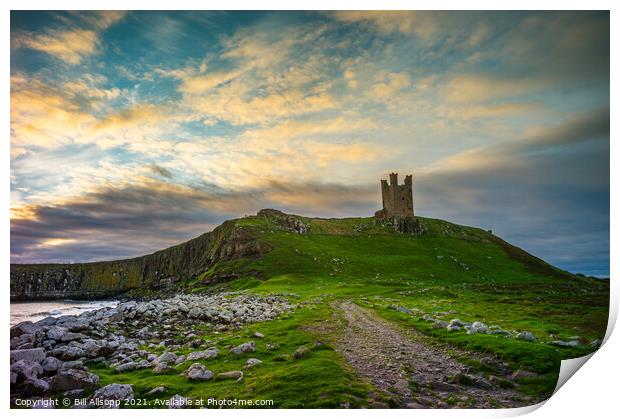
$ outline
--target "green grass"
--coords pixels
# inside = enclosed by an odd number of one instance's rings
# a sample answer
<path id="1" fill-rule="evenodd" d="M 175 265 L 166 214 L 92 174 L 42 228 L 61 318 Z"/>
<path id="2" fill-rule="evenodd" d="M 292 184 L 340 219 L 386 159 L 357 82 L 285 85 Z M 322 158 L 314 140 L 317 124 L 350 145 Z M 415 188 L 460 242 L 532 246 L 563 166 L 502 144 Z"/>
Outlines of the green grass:
<path id="1" fill-rule="evenodd" d="M 422 235 L 405 235 L 375 224 L 373 218 L 325 219 L 300 218 L 310 227 L 307 234 L 288 232 L 277 220 L 263 217 L 245 217 L 227 227 L 241 229 L 274 249 L 260 257 L 220 262 L 203 275 L 182 282 L 184 290 L 190 292 L 245 291 L 255 293 L 294 293 L 300 302 L 321 299 L 284 318 L 245 327 L 241 330 L 205 337 L 214 340 L 220 349 L 248 340 L 254 330 L 266 335 L 265 341 L 256 340 L 259 351 L 238 360 L 228 355 L 205 363 L 214 373 L 241 368 L 249 356 L 263 360 L 263 364 L 249 371 L 242 383 L 226 382 L 191 383 L 178 374 L 190 364 L 183 364 L 174 373 L 156 376 L 149 370 L 118 375 L 102 368 L 94 368 L 104 384 L 114 382 L 133 383 L 137 398 L 160 384 L 168 387 L 165 399 L 177 393 L 187 397 L 250 398 L 273 399 L 276 407 L 337 407 L 344 403 L 359 407 L 368 403 L 369 386 L 356 377 L 340 356 L 327 345 L 313 347 L 320 334 L 314 325 L 332 321 L 331 300 L 352 299 L 398 325 L 420 331 L 432 341 L 471 351 L 494 355 L 508 364 L 513 371 L 523 369 L 538 373 L 537 377 L 519 380 L 518 392 L 540 397 L 550 394 L 556 383 L 560 360 L 585 355 L 593 350 L 587 344 L 589 340 L 602 337 L 606 329 L 609 297 L 608 282 L 572 275 L 551 266 L 483 230 L 455 225 L 441 220 L 421 219 L 425 229 Z M 474 335 L 431 328 L 430 323 L 413 316 L 390 309 L 390 305 L 414 308 L 443 320 L 482 321 L 506 330 L 531 331 L 538 342 L 527 342 L 494 335 Z M 555 348 L 548 341 L 580 335 L 583 344 L 575 348 Z M 294 362 L 289 356 L 301 344 L 312 348 L 311 356 Z M 234 272 L 238 279 L 207 285 L 208 277 Z M 279 344 L 277 351 L 266 351 L 265 342 Z M 469 360 L 472 365 L 485 372 L 485 366 Z"/>

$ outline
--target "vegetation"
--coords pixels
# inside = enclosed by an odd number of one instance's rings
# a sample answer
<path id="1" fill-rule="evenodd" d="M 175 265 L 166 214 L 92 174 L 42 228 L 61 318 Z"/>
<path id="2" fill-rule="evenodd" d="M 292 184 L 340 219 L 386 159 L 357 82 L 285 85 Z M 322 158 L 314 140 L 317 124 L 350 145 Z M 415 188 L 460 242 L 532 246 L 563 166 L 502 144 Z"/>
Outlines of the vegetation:
<path id="1" fill-rule="evenodd" d="M 261 294 L 284 293 L 300 305 L 299 309 L 279 319 L 228 331 L 201 329 L 194 332 L 221 349 L 251 340 L 257 343 L 257 352 L 238 357 L 229 353 L 203 363 L 215 373 L 241 369 L 248 357 L 260 358 L 264 363 L 245 371 L 245 378 L 237 384 L 234 380 L 194 383 L 179 375 L 192 363 L 187 361 L 166 374 L 154 375 L 150 369 L 118 374 L 99 365 L 90 365 L 103 383 L 132 383 L 137 397 L 168 399 L 176 393 L 187 397 L 229 399 L 273 399 L 276 407 L 317 407 L 364 406 L 378 400 L 371 387 L 356 375 L 330 346 L 330 334 L 335 332 L 333 301 L 347 298 L 404 328 L 412 328 L 426 335 L 430 343 L 454 347 L 456 357 L 463 352 L 493 355 L 508 365 L 512 371 L 526 370 L 536 374 L 517 379 L 517 391 L 541 399 L 550 394 L 555 386 L 561 360 L 584 355 L 592 351 L 591 340 L 603 338 L 607 323 L 609 296 L 609 282 L 569 274 L 553 267 L 483 230 L 455 225 L 441 220 L 421 218 L 422 234 L 402 234 L 387 226 L 376 225 L 373 218 L 321 219 L 295 217 L 305 228 L 301 234 L 292 226 L 290 216 L 258 215 L 226 223 L 227 234 L 240 234 L 268 247 L 269 252 L 237 258 L 221 258 L 205 272 L 181 278 L 170 291 L 199 292 L 242 291 Z M 421 319 L 422 312 L 447 321 L 455 317 L 465 322 L 481 321 L 505 330 L 530 331 L 536 338 L 535 343 L 497 335 L 477 334 L 433 328 L 430 322 Z M 474 356 L 461 360 L 486 374 L 493 374 L 495 367 Z M 559 348 L 548 344 L 553 340 L 569 338 L 579 335 L 579 345 L 571 348 Z M 302 344 L 311 350 L 309 356 L 294 360 L 292 353 Z M 160 385 L 166 386 L 166 393 L 147 397 L 146 392 Z M 264 339 L 252 338 L 254 332 L 262 332 Z M 145 295 L 153 292 L 142 289 L 134 294 Z M 405 307 L 413 312 L 399 311 L 397 307 Z"/>

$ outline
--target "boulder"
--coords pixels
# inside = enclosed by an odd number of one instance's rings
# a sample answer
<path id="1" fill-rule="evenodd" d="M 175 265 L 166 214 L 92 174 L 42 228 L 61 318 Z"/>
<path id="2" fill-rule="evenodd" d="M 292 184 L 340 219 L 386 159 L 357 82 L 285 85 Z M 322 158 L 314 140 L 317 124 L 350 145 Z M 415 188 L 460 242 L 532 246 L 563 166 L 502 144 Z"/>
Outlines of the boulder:
<path id="1" fill-rule="evenodd" d="M 25 360 L 39 363 L 45 359 L 46 353 L 44 349 L 40 348 L 36 348 L 32 349 L 26 349 L 10 350 L 10 363 L 12 364 L 20 360 Z"/>
<path id="2" fill-rule="evenodd" d="M 461 327 L 459 325 L 450 323 L 446 328 L 448 332 L 452 332 L 461 330 Z"/>
<path id="3" fill-rule="evenodd" d="M 18 383 L 28 380 L 34 380 L 43 374 L 43 369 L 39 363 L 33 361 L 21 359 L 14 363 L 10 367 L 10 372 L 15 373 L 15 382 Z"/>
<path id="4" fill-rule="evenodd" d="M 231 350 L 231 353 L 238 355 L 248 352 L 252 352 L 256 351 L 256 346 L 254 342 L 250 341 L 251 342 L 246 342 L 235 347 Z"/>
<path id="5" fill-rule="evenodd" d="M 245 368 L 247 369 L 253 367 L 262 363 L 262 361 L 256 358 L 250 358 L 246 361 Z"/>
<path id="6" fill-rule="evenodd" d="M 173 363 L 176 361 L 177 357 L 174 353 L 170 352 L 165 352 L 162 354 L 153 361 L 154 364 L 167 363 Z"/>
<path id="7" fill-rule="evenodd" d="M 81 360 L 75 360 L 73 361 L 68 361 L 63 363 L 61 367 L 61 369 L 73 369 L 86 370 L 86 368 Z"/>
<path id="8" fill-rule="evenodd" d="M 63 364 L 62 361 L 61 361 L 54 357 L 46 357 L 41 363 L 41 365 L 45 374 L 50 374 L 50 375 L 55 373 L 61 368 Z"/>
<path id="9" fill-rule="evenodd" d="M 24 382 L 21 387 L 20 395 L 26 397 L 41 396 L 49 392 L 50 387 L 48 383 L 44 380 L 40 379 L 29 379 Z"/>
<path id="10" fill-rule="evenodd" d="M 475 334 L 479 333 L 484 334 L 488 332 L 488 327 L 482 322 L 477 321 L 469 325 L 465 325 L 465 329 L 466 329 L 468 334 Z"/>
<path id="11" fill-rule="evenodd" d="M 219 354 L 219 350 L 216 348 L 210 348 L 208 349 L 203 351 L 193 352 L 187 355 L 187 360 L 190 361 L 204 359 L 209 359 L 216 358 Z"/>
<path id="12" fill-rule="evenodd" d="M 53 340 L 60 341 L 64 335 L 68 332 L 66 328 L 58 326 L 52 326 L 48 329 L 47 334 L 47 338 Z"/>
<path id="13" fill-rule="evenodd" d="M 10 328 L 10 339 L 21 336 L 25 334 L 34 334 L 37 328 L 31 321 L 25 321 L 20 323 Z"/>
<path id="14" fill-rule="evenodd" d="M 53 377 L 52 386 L 53 391 L 65 391 L 77 389 L 95 389 L 99 387 L 99 377 L 96 375 L 82 370 L 74 369 L 70 369 L 66 370 L 61 370 L 58 374 Z"/>
<path id="15" fill-rule="evenodd" d="M 196 381 L 205 381 L 209 380 L 213 377 L 213 373 L 209 370 L 203 365 L 199 363 L 193 363 L 188 369 L 185 374 L 189 380 Z"/>
<path id="16" fill-rule="evenodd" d="M 132 371 L 136 369 L 138 365 L 136 362 L 130 361 L 131 362 L 124 363 L 119 365 L 115 367 L 115 371 L 119 373 L 122 373 Z"/>
<path id="17" fill-rule="evenodd" d="M 171 366 L 164 362 L 162 362 L 156 364 L 153 369 L 153 372 L 157 374 L 164 373 L 165 373 L 171 370 Z"/>
<path id="18" fill-rule="evenodd" d="M 531 332 L 527 331 L 523 331 L 519 333 L 518 333 L 516 337 L 518 339 L 524 340 L 532 342 L 536 341 L 536 339 L 534 335 Z"/>
<path id="19" fill-rule="evenodd" d="M 559 347 L 575 347 L 579 345 L 579 342 L 575 340 L 571 341 L 567 341 L 558 340 L 550 342 L 551 345 Z"/>
<path id="20" fill-rule="evenodd" d="M 436 320 L 432 325 L 433 328 L 447 328 L 448 324 L 447 322 L 440 320 Z"/>
<path id="21" fill-rule="evenodd" d="M 89 402 L 94 404 L 101 408 L 109 408 L 118 407 L 117 401 L 134 400 L 134 395 L 132 385 L 126 384 L 119 384 L 113 383 L 99 389 L 90 397 Z"/>
<path id="22" fill-rule="evenodd" d="M 167 389 L 163 386 L 158 386 L 147 392 L 147 395 L 152 395 L 150 396 L 161 394 L 165 392 L 166 390 Z"/>

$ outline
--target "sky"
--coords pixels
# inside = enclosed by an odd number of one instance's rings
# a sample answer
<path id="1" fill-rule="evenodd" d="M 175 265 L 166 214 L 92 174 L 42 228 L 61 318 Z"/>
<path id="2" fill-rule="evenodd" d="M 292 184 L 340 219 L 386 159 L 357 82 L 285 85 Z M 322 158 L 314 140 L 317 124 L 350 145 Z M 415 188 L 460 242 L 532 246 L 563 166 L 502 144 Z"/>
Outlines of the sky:
<path id="1" fill-rule="evenodd" d="M 609 274 L 609 171 L 610 135 L 609 12 L 170 12 L 126 12 L 112 11 L 62 12 L 12 11 L 11 16 L 11 259 L 12 263 L 79 262 L 124 258 L 149 253 L 200 235 L 226 220 L 272 208 L 303 215 L 327 217 L 370 216 L 381 207 L 379 181 L 390 173 L 413 174 L 415 214 L 484 228 L 565 270 L 604 277 Z"/>

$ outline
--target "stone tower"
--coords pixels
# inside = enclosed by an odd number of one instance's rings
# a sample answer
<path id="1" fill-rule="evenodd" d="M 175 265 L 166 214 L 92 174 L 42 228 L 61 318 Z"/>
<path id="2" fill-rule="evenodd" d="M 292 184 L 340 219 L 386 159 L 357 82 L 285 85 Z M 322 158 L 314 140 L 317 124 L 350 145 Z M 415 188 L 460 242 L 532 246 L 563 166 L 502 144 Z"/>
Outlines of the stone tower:
<path id="1" fill-rule="evenodd" d="M 398 173 L 391 173 L 389 176 L 389 185 L 387 180 L 381 180 L 381 191 L 382 195 L 383 209 L 375 213 L 376 219 L 393 220 L 400 220 L 414 217 L 412 187 L 412 175 L 405 176 L 405 180 L 403 185 L 398 184 Z"/>

